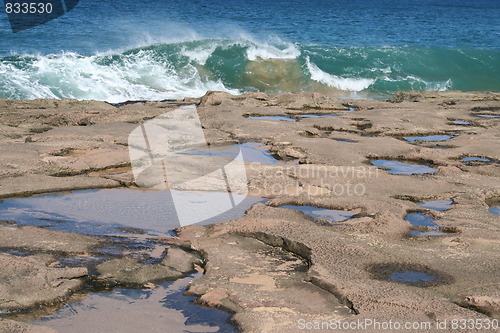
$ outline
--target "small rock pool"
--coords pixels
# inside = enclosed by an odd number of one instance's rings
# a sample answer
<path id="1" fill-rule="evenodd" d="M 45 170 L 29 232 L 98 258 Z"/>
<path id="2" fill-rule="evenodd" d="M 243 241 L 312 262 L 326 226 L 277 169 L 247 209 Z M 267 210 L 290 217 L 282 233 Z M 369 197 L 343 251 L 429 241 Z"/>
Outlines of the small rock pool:
<path id="1" fill-rule="evenodd" d="M 333 224 L 345 221 L 353 217 L 357 212 L 341 210 L 334 210 L 322 208 L 311 206 L 300 206 L 288 205 L 286 206 L 280 206 L 280 208 L 284 208 L 288 209 L 297 210 L 309 216 L 316 218 L 320 218 L 328 220 Z"/>
<path id="2" fill-rule="evenodd" d="M 457 135 L 432 135 L 428 136 L 420 136 L 408 137 L 404 137 L 405 140 L 409 142 L 416 142 L 420 141 L 433 142 L 437 142 L 444 141 L 452 139 L 452 138 Z"/>
<path id="3" fill-rule="evenodd" d="M 391 281 L 399 282 L 403 283 L 414 284 L 418 283 L 431 281 L 435 279 L 435 277 L 423 272 L 418 272 L 410 270 L 403 270 L 405 271 L 400 271 L 391 273 L 388 277 L 387 279 Z"/>
<path id="4" fill-rule="evenodd" d="M 371 163 L 376 166 L 386 169 L 390 173 L 396 175 L 404 175 L 425 174 L 432 174 L 437 172 L 439 170 L 424 165 L 404 163 L 403 162 L 388 160 L 372 160 Z"/>

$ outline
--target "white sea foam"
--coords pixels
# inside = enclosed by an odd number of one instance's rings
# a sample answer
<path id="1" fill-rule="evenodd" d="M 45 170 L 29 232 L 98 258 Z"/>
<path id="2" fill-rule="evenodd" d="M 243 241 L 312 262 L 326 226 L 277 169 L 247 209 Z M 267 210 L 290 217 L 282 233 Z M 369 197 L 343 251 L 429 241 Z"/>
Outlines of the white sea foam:
<path id="1" fill-rule="evenodd" d="M 313 63 L 312 63 L 308 57 L 306 60 L 306 64 L 310 74 L 311 79 L 313 80 L 341 90 L 352 91 L 361 91 L 371 86 L 375 81 L 374 79 L 362 78 L 345 78 L 327 73 L 323 71 Z"/>
<path id="2" fill-rule="evenodd" d="M 267 43 L 262 43 L 256 44 L 252 43 L 247 51 L 247 57 L 250 61 L 254 61 L 260 59 L 264 60 L 275 59 L 293 59 L 297 58 L 301 54 L 299 49 L 294 44 L 290 43 L 282 43 L 282 45 L 279 45 L 280 47 Z"/>
<path id="3" fill-rule="evenodd" d="M 101 56 L 83 56 L 73 53 L 65 53 L 60 55 L 44 56 L 37 56 L 21 69 L 8 63 L 0 63 L 0 73 L 1 78 L 0 87 L 3 97 L 15 99 L 56 98 L 64 98 L 104 100 L 110 102 L 119 102 L 127 100 L 159 100 L 172 98 L 197 97 L 204 95 L 208 90 L 218 90 L 238 94 L 238 90 L 226 88 L 222 82 L 203 80 L 195 67 L 191 65 L 186 66 L 180 70 L 175 70 L 173 66 L 167 62 L 156 60 L 146 51 L 141 51 L 136 54 L 122 57 L 121 61 L 103 65 Z"/>
<path id="4" fill-rule="evenodd" d="M 0 97 L 15 99 L 56 98 L 69 98 L 87 100 L 91 99 L 112 102 L 119 102 L 127 100 L 152 100 L 173 99 L 202 96 L 209 90 L 225 91 L 234 94 L 239 94 L 243 92 L 226 86 L 217 78 L 208 80 L 205 72 L 200 73 L 198 65 L 203 66 L 219 46 L 225 49 L 236 45 L 246 49 L 248 60 L 267 59 L 294 59 L 300 55 L 300 50 L 293 44 L 279 40 L 257 41 L 251 36 L 241 35 L 234 39 L 199 39 L 190 32 L 187 44 L 181 46 L 180 55 L 189 58 L 189 64 L 170 63 L 169 55 L 162 55 L 154 46 L 159 44 L 153 43 L 153 47 L 135 47 L 129 51 L 125 50 L 100 52 L 92 56 L 83 56 L 76 53 L 63 53 L 55 55 L 12 55 L 19 58 L 20 67 L 9 61 L 0 61 Z M 140 43 L 154 41 L 147 39 Z M 193 44 L 189 42 L 200 42 Z"/>
<path id="5" fill-rule="evenodd" d="M 204 47 L 206 46 L 196 48 L 191 50 L 184 46 L 181 51 L 181 55 L 183 55 L 187 57 L 191 60 L 199 64 L 200 65 L 205 65 L 208 59 L 213 53 L 219 45 L 215 44 L 217 43 L 211 43 L 213 44 L 208 47 Z"/>
<path id="6" fill-rule="evenodd" d="M 400 83 L 400 84 L 404 83 L 409 85 L 411 87 L 408 89 L 415 89 L 419 90 L 422 89 L 428 91 L 446 91 L 452 89 L 452 80 L 450 79 L 443 81 L 428 81 L 413 75 L 408 75 L 404 77 L 398 76 L 400 77 L 393 78 L 386 76 L 384 76 L 377 78 L 377 81 L 394 82 Z"/>

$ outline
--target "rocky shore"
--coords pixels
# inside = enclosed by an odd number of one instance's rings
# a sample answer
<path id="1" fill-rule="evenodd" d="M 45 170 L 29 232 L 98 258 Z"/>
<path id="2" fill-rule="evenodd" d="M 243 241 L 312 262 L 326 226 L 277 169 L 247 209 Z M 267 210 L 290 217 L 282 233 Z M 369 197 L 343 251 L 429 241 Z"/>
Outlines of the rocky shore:
<path id="1" fill-rule="evenodd" d="M 247 168 L 248 186 L 252 195 L 270 198 L 268 202 L 255 205 L 240 219 L 205 226 L 193 225 L 176 230 L 178 237 L 159 239 L 170 247 L 160 263 L 146 264 L 125 256 L 101 263 L 92 275 L 86 267 L 62 267 L 57 263 L 64 256 L 90 256 L 105 241 L 99 237 L 18 225 L 13 221 L 1 221 L 0 226 L 0 313 L 59 307 L 81 290 L 90 274 L 102 283 L 154 287 L 154 282 L 178 278 L 200 265 L 205 274 L 190 284 L 186 293 L 197 296 L 199 304 L 234 312 L 232 319 L 242 332 L 296 332 L 323 322 L 366 320 L 434 323 L 459 319 L 490 320 L 500 317 L 500 217 L 488 210 L 500 203 L 500 94 L 483 92 L 400 92 L 387 101 L 337 99 L 315 93 L 284 94 L 271 97 L 263 93 L 249 93 L 239 96 L 210 91 L 203 98 L 158 102 L 134 102 L 115 105 L 103 102 L 66 100 L 0 101 L 0 198 L 4 199 L 80 189 L 135 187 L 128 151 L 128 135 L 141 123 L 184 105 L 196 105 L 208 143 L 214 146 L 231 143 L 257 142 L 265 144 L 270 153 L 282 162 L 274 164 L 251 163 Z M 334 223 L 279 206 L 309 206 L 354 212 L 353 216 L 342 223 Z M 50 328 L 25 324 L 10 317 L 0 320 L 0 332 L 51 332 Z M 411 172 L 413 166 L 424 166 L 434 171 L 417 174 L 395 174 L 374 165 L 374 161 L 401 162 Z M 427 215 L 439 224 L 438 233 L 425 235 L 429 227 L 413 225 L 404 219 L 411 213 Z M 451 208 L 446 210 L 427 209 L 418 203 L 451 199 Z M 397 280 L 391 273 L 412 272 L 431 278 L 417 281 Z M 411 329 L 406 332 L 470 332 L 467 328 Z M 352 332 L 381 332 L 377 328 L 369 327 Z M 29 255 L 13 255 L 11 251 L 26 251 Z M 284 117 L 290 121 L 275 120 L 271 117 Z"/>

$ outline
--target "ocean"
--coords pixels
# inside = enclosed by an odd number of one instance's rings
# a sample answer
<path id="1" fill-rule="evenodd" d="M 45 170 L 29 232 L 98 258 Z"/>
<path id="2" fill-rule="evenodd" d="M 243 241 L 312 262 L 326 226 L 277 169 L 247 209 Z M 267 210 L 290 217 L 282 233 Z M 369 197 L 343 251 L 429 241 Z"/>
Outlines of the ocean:
<path id="1" fill-rule="evenodd" d="M 289 0 L 144 0 L 80 0 L 75 8 L 59 18 L 42 25 L 16 33 L 12 33 L 6 14 L 0 14 L 0 98 L 19 99 L 52 98 L 69 98 L 115 102 L 130 100 L 158 100 L 201 96 L 209 90 L 219 90 L 237 94 L 252 91 L 263 91 L 273 94 L 282 92 L 317 91 L 334 94 L 341 92 L 353 97 L 382 98 L 400 90 L 435 90 L 500 91 L 500 0 L 311 0 L 307 1 Z"/>

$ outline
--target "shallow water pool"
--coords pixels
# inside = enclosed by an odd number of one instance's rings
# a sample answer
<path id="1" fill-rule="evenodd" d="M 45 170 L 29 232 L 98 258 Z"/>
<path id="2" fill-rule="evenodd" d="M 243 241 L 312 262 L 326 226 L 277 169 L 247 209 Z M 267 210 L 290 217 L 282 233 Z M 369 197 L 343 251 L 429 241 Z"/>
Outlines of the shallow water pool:
<path id="1" fill-rule="evenodd" d="M 490 212 L 495 215 L 500 215 L 500 206 L 496 207 L 491 207 L 489 208 L 489 212 Z"/>
<path id="2" fill-rule="evenodd" d="M 297 210 L 309 216 L 316 218 L 321 218 L 326 219 L 334 223 L 342 222 L 347 220 L 351 218 L 358 213 L 355 212 L 342 210 L 334 210 L 309 206 L 300 206 L 288 205 L 286 206 L 282 206 L 279 208 L 283 208 Z"/>
<path id="3" fill-rule="evenodd" d="M 296 119 L 283 116 L 250 116 L 246 118 L 249 119 L 256 120 L 254 119 L 263 120 L 284 121 L 292 122 L 296 122 L 298 120 Z"/>
<path id="4" fill-rule="evenodd" d="M 319 118 L 332 117 L 341 116 L 337 114 L 306 114 L 304 115 L 300 115 L 297 117 L 302 118 Z"/>
<path id="5" fill-rule="evenodd" d="M 438 170 L 423 165 L 403 163 L 402 162 L 387 160 L 372 160 L 371 162 L 373 165 L 387 169 L 389 173 L 397 175 L 403 175 L 424 174 L 432 174 L 437 172 Z"/>
<path id="6" fill-rule="evenodd" d="M 228 323 L 231 314 L 218 310 L 201 307 L 192 303 L 195 298 L 182 295 L 189 284 L 195 277 L 201 277 L 201 272 L 173 282 L 166 282 L 153 289 L 116 289 L 105 292 L 91 292 L 78 302 L 65 305 L 55 313 L 32 323 L 50 327 L 61 333 L 66 332 L 90 333 L 97 332 L 120 332 L 129 333 L 144 332 L 153 333 L 176 332 L 209 332 L 228 333 L 237 332 L 236 328 Z"/>
<path id="7" fill-rule="evenodd" d="M 470 125 L 471 123 L 466 121 L 456 120 L 455 121 L 451 121 L 451 123 L 459 125 Z"/>
<path id="8" fill-rule="evenodd" d="M 461 161 L 466 162 L 491 162 L 491 160 L 486 158 L 474 157 L 465 157 L 461 159 Z"/>
<path id="9" fill-rule="evenodd" d="M 253 142 L 248 142 L 246 143 L 222 146 L 209 146 L 205 149 L 196 149 L 177 151 L 175 153 L 190 155 L 213 156 L 230 159 L 232 160 L 241 152 L 244 161 L 250 163 L 275 164 L 284 162 L 277 159 L 269 153 L 264 144 Z"/>
<path id="10" fill-rule="evenodd" d="M 434 227 L 438 227 L 439 225 L 435 223 L 433 219 L 430 217 L 422 213 L 411 213 L 406 216 L 405 220 L 409 222 L 410 222 L 411 225 L 416 226 Z"/>
<path id="11" fill-rule="evenodd" d="M 414 237 L 418 237 L 435 236 L 443 235 L 443 232 L 439 228 L 439 224 L 435 223 L 432 218 L 422 213 L 409 213 L 405 218 L 406 221 L 410 222 L 411 225 L 417 227 L 425 227 L 424 230 L 410 230 L 409 234 Z"/>
<path id="12" fill-rule="evenodd" d="M 419 141 L 434 142 L 445 141 L 450 139 L 454 137 L 454 135 L 432 135 L 430 136 L 422 136 L 408 137 L 404 137 L 405 140 L 409 142 L 415 142 Z"/>
<path id="13" fill-rule="evenodd" d="M 472 115 L 474 116 L 484 118 L 500 118 L 500 115 Z"/>
<path id="14" fill-rule="evenodd" d="M 128 233 L 126 228 L 136 228 L 146 230 L 146 234 L 150 236 L 167 235 L 175 228 L 180 227 L 170 191 L 146 191 L 135 189 L 102 189 L 100 190 L 85 190 L 15 199 L 0 200 L 0 220 L 12 220 L 21 225 L 43 226 L 50 229 L 92 235 L 122 235 Z M 201 224 L 209 224 L 233 219 L 244 215 L 245 210 L 264 199 L 249 196 L 239 205 L 215 217 L 206 220 Z M 194 193 L 186 193 L 188 201 L 191 194 L 193 203 L 200 198 Z"/>
<path id="15" fill-rule="evenodd" d="M 436 200 L 434 201 L 421 202 L 417 203 L 417 204 L 425 208 L 426 208 L 438 211 L 445 211 L 451 209 L 453 202 L 452 200 Z"/>

